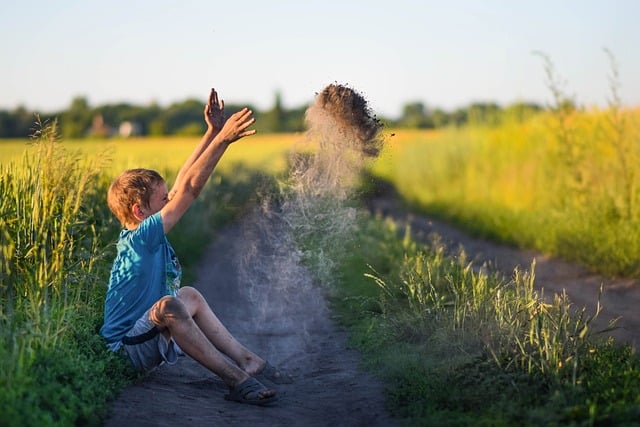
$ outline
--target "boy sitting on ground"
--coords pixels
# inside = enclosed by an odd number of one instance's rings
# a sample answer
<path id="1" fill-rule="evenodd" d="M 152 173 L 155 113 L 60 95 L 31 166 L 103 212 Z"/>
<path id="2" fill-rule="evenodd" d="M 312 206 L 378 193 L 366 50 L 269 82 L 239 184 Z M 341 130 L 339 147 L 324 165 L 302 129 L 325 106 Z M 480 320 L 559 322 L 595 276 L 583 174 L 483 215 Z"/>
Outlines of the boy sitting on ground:
<path id="1" fill-rule="evenodd" d="M 256 132 L 248 128 L 255 122 L 252 111 L 245 107 L 225 120 L 224 103 L 213 88 L 204 110 L 207 130 L 199 143 L 180 170 L 170 193 L 164 180 L 157 172 L 146 169 L 131 169 L 120 174 L 110 186 L 107 199 L 110 208 L 124 227 L 120 234 L 105 303 L 104 324 L 100 331 L 112 351 L 123 350 L 137 370 L 147 372 L 164 363 L 175 364 L 179 355 L 185 353 L 221 378 L 230 389 L 227 399 L 250 404 L 265 405 L 277 400 L 276 392 L 266 387 L 254 377 L 265 378 L 275 383 L 286 383 L 292 380 L 237 341 L 215 315 L 202 295 L 193 287 L 180 287 L 181 268 L 175 253 L 166 236 L 198 196 L 222 156 L 231 143 Z"/>

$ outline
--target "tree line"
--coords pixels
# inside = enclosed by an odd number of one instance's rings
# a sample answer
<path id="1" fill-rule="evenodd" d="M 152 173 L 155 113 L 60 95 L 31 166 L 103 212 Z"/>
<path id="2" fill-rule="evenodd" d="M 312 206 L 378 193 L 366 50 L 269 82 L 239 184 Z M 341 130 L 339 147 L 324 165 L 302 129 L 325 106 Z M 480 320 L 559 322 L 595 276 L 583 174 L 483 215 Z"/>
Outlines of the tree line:
<path id="1" fill-rule="evenodd" d="M 21 106 L 13 110 L 0 110 L 0 138 L 23 138 L 31 135 L 36 113 L 42 121 L 57 120 L 62 136 L 67 139 L 90 137 L 133 136 L 199 135 L 204 132 L 205 126 L 202 116 L 204 101 L 199 99 L 188 99 L 163 107 L 154 103 L 144 106 L 126 103 L 108 104 L 92 107 L 84 96 L 74 97 L 67 109 L 52 113 L 37 113 Z M 543 108 L 535 103 L 519 102 L 503 107 L 495 103 L 474 103 L 466 107 L 450 111 L 437 108 L 431 109 L 421 102 L 411 102 L 404 105 L 401 115 L 397 119 L 378 117 L 387 127 L 432 129 L 453 126 L 462 126 L 470 123 L 491 125 L 498 124 L 506 114 L 521 120 L 539 111 Z M 285 108 L 282 104 L 280 93 L 276 93 L 273 107 L 262 112 L 250 105 L 257 120 L 255 127 L 260 133 L 297 132 L 305 130 L 304 115 L 307 105 L 294 108 Z M 242 107 L 238 105 L 226 105 L 228 116 Z"/>

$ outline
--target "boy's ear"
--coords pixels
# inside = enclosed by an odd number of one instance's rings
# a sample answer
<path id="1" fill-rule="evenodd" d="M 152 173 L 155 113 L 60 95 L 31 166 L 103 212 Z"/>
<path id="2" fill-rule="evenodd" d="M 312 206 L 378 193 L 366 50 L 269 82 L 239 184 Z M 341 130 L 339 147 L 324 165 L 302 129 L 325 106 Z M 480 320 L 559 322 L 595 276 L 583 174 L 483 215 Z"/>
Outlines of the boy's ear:
<path id="1" fill-rule="evenodd" d="M 138 221 L 142 222 L 145 218 L 144 212 L 143 211 L 139 204 L 134 204 L 132 207 L 132 211 L 133 215 Z"/>

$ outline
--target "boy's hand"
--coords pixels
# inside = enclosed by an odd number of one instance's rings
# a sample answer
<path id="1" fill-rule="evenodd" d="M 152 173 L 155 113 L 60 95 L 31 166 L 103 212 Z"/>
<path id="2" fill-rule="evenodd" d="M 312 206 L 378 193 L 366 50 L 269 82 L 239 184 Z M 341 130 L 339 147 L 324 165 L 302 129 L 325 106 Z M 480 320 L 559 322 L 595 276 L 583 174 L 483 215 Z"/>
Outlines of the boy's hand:
<path id="1" fill-rule="evenodd" d="M 253 112 L 246 107 L 230 116 L 217 136 L 219 138 L 229 144 L 239 139 L 256 133 L 256 129 L 246 129 L 255 122 L 255 118 L 252 117 Z"/>
<path id="2" fill-rule="evenodd" d="M 208 103 L 205 105 L 204 112 L 204 117 L 208 127 L 208 130 L 212 130 L 216 132 L 220 131 L 224 125 L 226 119 L 224 111 L 224 101 L 218 99 L 218 95 L 214 88 L 212 87 Z"/>

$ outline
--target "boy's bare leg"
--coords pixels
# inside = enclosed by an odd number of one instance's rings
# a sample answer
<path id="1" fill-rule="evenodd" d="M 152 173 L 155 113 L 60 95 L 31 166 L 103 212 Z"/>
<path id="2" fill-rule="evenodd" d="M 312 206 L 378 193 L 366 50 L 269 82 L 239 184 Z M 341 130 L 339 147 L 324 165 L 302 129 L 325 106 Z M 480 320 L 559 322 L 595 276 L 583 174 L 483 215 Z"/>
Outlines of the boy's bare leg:
<path id="1" fill-rule="evenodd" d="M 192 318 L 184 303 L 176 297 L 164 297 L 154 305 L 150 313 L 150 318 L 156 325 L 165 330 L 163 334 L 171 336 L 185 353 L 214 373 L 220 376 L 225 383 L 232 389 L 249 378 L 249 374 L 239 367 L 229 361 L 225 357 L 207 338 Z M 260 393 L 261 398 L 267 398 L 276 394 L 274 390 L 266 390 Z"/>
<path id="2" fill-rule="evenodd" d="M 189 287 L 185 287 L 180 289 L 178 298 L 183 302 L 197 326 L 208 340 L 220 351 L 228 356 L 235 361 L 242 370 L 250 375 L 254 375 L 262 370 L 265 365 L 265 361 L 254 353 L 249 350 L 236 340 L 213 312 L 205 299 L 195 288 Z"/>

